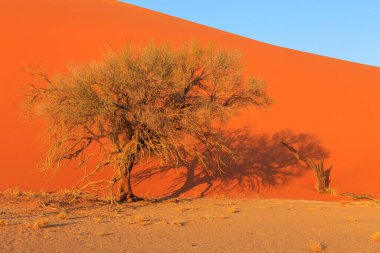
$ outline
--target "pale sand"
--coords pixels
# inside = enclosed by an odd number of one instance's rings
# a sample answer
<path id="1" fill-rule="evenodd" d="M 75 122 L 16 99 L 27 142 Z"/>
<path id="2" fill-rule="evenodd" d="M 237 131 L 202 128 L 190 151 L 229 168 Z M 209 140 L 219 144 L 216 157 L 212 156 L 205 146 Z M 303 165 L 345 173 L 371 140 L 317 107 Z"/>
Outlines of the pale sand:
<path id="1" fill-rule="evenodd" d="M 110 212 L 108 204 L 87 200 L 82 200 L 67 205 L 67 199 L 50 194 L 43 196 L 39 194 L 29 194 L 21 196 L 0 194 L 0 222 L 5 224 L 0 225 L 0 252 L 209 252 L 276 252 L 280 253 L 291 252 L 311 252 L 310 242 L 315 242 L 324 245 L 323 252 L 375 252 L 380 252 L 380 243 L 370 238 L 376 231 L 380 231 L 380 206 L 370 202 L 325 202 L 278 200 L 212 198 L 169 200 L 157 203 L 143 202 L 122 205 Z M 50 224 L 45 228 L 35 228 L 29 224 L 46 219 Z M 57 215 L 63 211 L 67 213 L 66 219 L 60 219 Z"/>

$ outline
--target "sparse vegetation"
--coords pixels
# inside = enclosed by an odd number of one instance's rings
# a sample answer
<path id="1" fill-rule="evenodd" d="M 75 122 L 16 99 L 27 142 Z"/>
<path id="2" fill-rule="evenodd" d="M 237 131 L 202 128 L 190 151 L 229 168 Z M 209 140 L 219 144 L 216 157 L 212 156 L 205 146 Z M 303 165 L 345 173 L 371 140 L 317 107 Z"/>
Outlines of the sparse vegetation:
<path id="1" fill-rule="evenodd" d="M 310 241 L 309 243 L 309 247 L 311 252 L 320 252 L 324 251 L 324 250 L 326 246 L 319 242 L 315 241 Z"/>
<path id="2" fill-rule="evenodd" d="M 180 245 L 183 252 L 187 251 L 189 242 L 199 245 L 203 242 L 205 233 L 210 237 L 212 247 L 211 251 L 219 252 L 221 245 L 228 251 L 235 251 L 243 242 L 242 251 L 253 251 L 258 248 L 253 248 L 250 240 L 238 241 L 242 235 L 256 239 L 254 243 L 265 251 L 275 251 L 282 252 L 288 250 L 296 252 L 345 252 L 347 248 L 353 252 L 360 250 L 375 252 L 380 239 L 380 231 L 373 233 L 369 230 L 378 220 L 378 213 L 376 207 L 370 206 L 362 206 L 360 202 L 343 208 L 339 203 L 327 203 L 328 208 L 324 208 L 325 204 L 316 202 L 272 199 L 267 200 L 239 199 L 227 200 L 212 198 L 207 198 L 188 200 L 181 200 L 176 205 L 172 200 L 155 203 L 137 203 L 129 206 L 121 205 L 114 211 L 110 212 L 108 206 L 104 203 L 99 204 L 85 199 L 71 203 L 70 207 L 60 208 L 60 211 L 47 209 L 36 205 L 36 198 L 32 195 L 21 198 L 11 195 L 2 195 L 4 201 L 0 201 L 0 232 L 0 242 L 11 242 L 12 246 L 23 247 L 23 241 L 19 239 L 20 234 L 28 236 L 28 244 L 38 247 L 40 242 L 46 238 L 52 238 L 44 241 L 45 249 L 55 250 L 56 245 L 55 238 L 65 241 L 64 246 L 68 245 L 70 249 L 77 248 L 77 240 L 86 240 L 90 238 L 95 245 L 112 244 L 112 238 L 133 237 L 137 231 L 141 238 L 128 242 L 121 242 L 126 249 L 131 242 L 134 248 L 140 247 L 142 242 L 147 245 L 151 242 L 160 243 L 160 236 L 151 236 L 151 233 L 162 233 L 165 238 L 173 238 L 178 235 L 188 235 L 175 242 L 175 246 Z M 333 237 L 337 234 L 345 234 L 348 227 L 363 228 L 356 231 L 355 236 L 361 240 L 354 240 L 350 237 L 343 236 Z M 77 218 L 69 222 L 59 219 L 58 214 L 64 210 L 68 213 L 69 217 Z M 309 206 L 319 210 L 324 209 L 323 215 L 319 212 L 306 212 Z M 31 214 L 25 214 L 25 206 L 33 207 Z M 37 196 L 42 200 L 52 199 L 52 196 Z M 91 246 L 84 244 L 84 251 L 91 251 Z M 236 206 L 243 212 L 234 214 Z M 323 238 L 328 238 L 328 249 L 325 245 Z M 231 231 L 225 234 L 219 234 L 227 228 Z M 273 233 L 273 231 L 283 231 L 282 235 Z M 269 204 L 273 209 L 260 209 L 260 207 L 268 208 Z M 178 212 L 187 208 L 192 211 Z M 318 220 L 318 225 L 309 220 Z M 283 234 L 295 233 L 288 237 Z M 358 221 L 354 218 L 366 217 Z M 3 220 L 10 223 L 4 226 Z M 227 238 L 221 244 L 221 238 Z M 168 251 L 175 251 L 174 246 Z M 310 238 L 314 241 L 309 243 Z"/>
<path id="3" fill-rule="evenodd" d="M 88 189 L 102 191 L 109 188 L 113 200 L 130 202 L 139 199 L 133 194 L 130 182 L 131 172 L 136 165 L 154 159 L 173 167 L 181 166 L 190 159 L 197 159 L 210 176 L 222 171 L 224 164 L 221 155 L 232 155 L 231 151 L 219 134 L 219 128 L 244 106 L 267 106 L 272 102 L 266 93 L 263 82 L 253 78 L 245 79 L 242 74 L 242 66 L 238 53 L 212 47 L 202 47 L 194 43 L 175 50 L 169 46 L 150 45 L 144 48 L 128 45 L 119 53 L 111 52 L 101 61 L 72 67 L 67 74 L 51 78 L 41 69 L 32 72 L 42 79 L 43 84 L 32 85 L 30 90 L 26 94 L 27 100 L 25 107 L 27 112 L 47 119 L 50 126 L 47 132 L 47 141 L 50 148 L 42 164 L 42 168 L 55 170 L 67 162 L 75 160 L 78 167 L 85 167 L 91 159 L 99 162 L 77 185 L 78 193 Z M 110 179 L 92 180 L 93 176 L 103 169 L 113 169 L 113 175 Z"/>
<path id="4" fill-rule="evenodd" d="M 32 227 L 37 228 L 44 228 L 48 227 L 50 223 L 49 220 L 45 219 L 38 219 L 40 220 L 36 220 L 33 224 Z"/>
<path id="5" fill-rule="evenodd" d="M 189 210 L 189 208 L 182 205 L 180 205 L 175 208 L 175 209 L 182 213 L 188 210 Z"/>
<path id="6" fill-rule="evenodd" d="M 176 220 L 168 222 L 167 223 L 167 224 L 180 226 L 184 226 L 186 223 L 186 221 L 182 220 Z"/>
<path id="7" fill-rule="evenodd" d="M 240 210 L 234 205 L 230 205 L 232 206 L 228 206 L 226 210 L 227 210 L 228 213 L 238 213 Z"/>
<path id="8" fill-rule="evenodd" d="M 371 237 L 372 240 L 378 242 L 380 242 L 380 231 L 377 231 L 373 233 Z"/>
<path id="9" fill-rule="evenodd" d="M 63 219 L 67 219 L 68 218 L 68 214 L 66 212 L 62 212 L 58 214 L 58 218 Z"/>
<path id="10" fill-rule="evenodd" d="M 149 217 L 145 216 L 141 214 L 139 214 L 135 216 L 135 221 L 137 222 L 141 222 L 139 223 L 149 221 Z"/>
<path id="11" fill-rule="evenodd" d="M 7 189 L 3 192 L 6 194 L 8 194 L 14 196 L 23 196 L 24 194 L 24 192 L 18 188 L 9 188 L 11 189 Z"/>
<path id="12" fill-rule="evenodd" d="M 0 226 L 6 226 L 7 225 L 7 221 L 3 220 L 0 220 Z"/>

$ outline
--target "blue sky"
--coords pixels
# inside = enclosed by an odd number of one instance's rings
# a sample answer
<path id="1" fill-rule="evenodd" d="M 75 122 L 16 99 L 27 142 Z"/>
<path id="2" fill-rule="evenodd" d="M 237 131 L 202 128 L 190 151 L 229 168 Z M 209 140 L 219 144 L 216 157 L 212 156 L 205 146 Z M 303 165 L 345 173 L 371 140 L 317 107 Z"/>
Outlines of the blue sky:
<path id="1" fill-rule="evenodd" d="M 216 28 L 261 41 L 276 45 L 360 63 L 376 66 L 380 67 L 380 0 L 120 0 L 125 2 Z"/>

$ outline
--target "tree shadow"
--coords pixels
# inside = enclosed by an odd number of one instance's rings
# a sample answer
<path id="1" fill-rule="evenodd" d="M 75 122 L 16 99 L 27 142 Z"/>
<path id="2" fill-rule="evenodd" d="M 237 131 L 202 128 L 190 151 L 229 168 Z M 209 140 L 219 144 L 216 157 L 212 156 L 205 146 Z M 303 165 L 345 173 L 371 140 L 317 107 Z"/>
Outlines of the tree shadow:
<path id="1" fill-rule="evenodd" d="M 301 176 L 309 169 L 298 162 L 298 160 L 281 144 L 281 140 L 295 147 L 307 157 L 312 159 L 319 160 L 329 157 L 329 153 L 326 149 L 322 147 L 318 139 L 314 136 L 310 134 L 296 134 L 288 129 L 271 135 L 265 134 L 254 134 L 248 129 L 240 129 L 235 131 L 224 133 L 223 137 L 229 147 L 233 150 L 235 154 L 233 158 L 229 156 L 222 156 L 226 165 L 223 172 L 211 176 L 201 167 L 200 162 L 196 159 L 190 160 L 179 169 L 177 170 L 178 174 L 170 183 L 167 190 L 166 198 L 174 198 L 201 185 L 207 186 L 199 193 L 199 197 L 203 197 L 205 194 L 221 192 L 225 193 L 232 192 L 236 193 L 259 192 L 263 189 L 268 189 L 272 187 L 278 187 L 287 184 L 293 179 Z M 164 176 L 172 170 L 174 170 L 172 166 L 157 166 L 153 168 L 148 166 L 144 169 L 137 172 L 134 176 L 133 182 L 136 185 L 156 176 Z"/>

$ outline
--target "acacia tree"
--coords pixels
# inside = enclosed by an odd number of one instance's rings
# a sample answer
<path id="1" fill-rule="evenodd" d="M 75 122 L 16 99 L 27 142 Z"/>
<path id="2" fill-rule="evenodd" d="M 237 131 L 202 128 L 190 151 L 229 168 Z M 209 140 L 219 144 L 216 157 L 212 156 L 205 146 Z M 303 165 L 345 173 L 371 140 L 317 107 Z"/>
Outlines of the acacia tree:
<path id="1" fill-rule="evenodd" d="M 143 47 L 129 44 L 119 52 L 108 52 L 102 60 L 71 67 L 67 73 L 51 78 L 42 70 L 34 72 L 44 81 L 36 85 L 32 85 L 27 94 L 26 106 L 33 114 L 47 119 L 49 126 L 47 133 L 49 149 L 41 166 L 46 169 L 58 169 L 66 161 L 76 161 L 79 167 L 85 166 L 89 160 L 94 159 L 97 165 L 79 182 L 78 189 L 82 191 L 91 186 L 97 189 L 105 189 L 109 187 L 113 200 L 130 202 L 138 199 L 132 192 L 130 180 L 132 170 L 136 165 L 149 159 L 159 160 L 161 163 L 179 166 L 190 156 L 199 160 L 209 174 L 222 170 L 223 164 L 220 155 L 224 153 L 231 154 L 230 150 L 218 135 L 218 129 L 237 112 L 239 108 L 252 105 L 267 106 L 271 101 L 267 95 L 263 83 L 253 78 L 244 78 L 242 74 L 242 66 L 239 54 L 210 46 L 204 48 L 193 42 L 176 49 L 166 45 L 150 45 Z M 110 179 L 94 180 L 93 176 L 103 169 L 109 169 L 114 173 Z"/>

